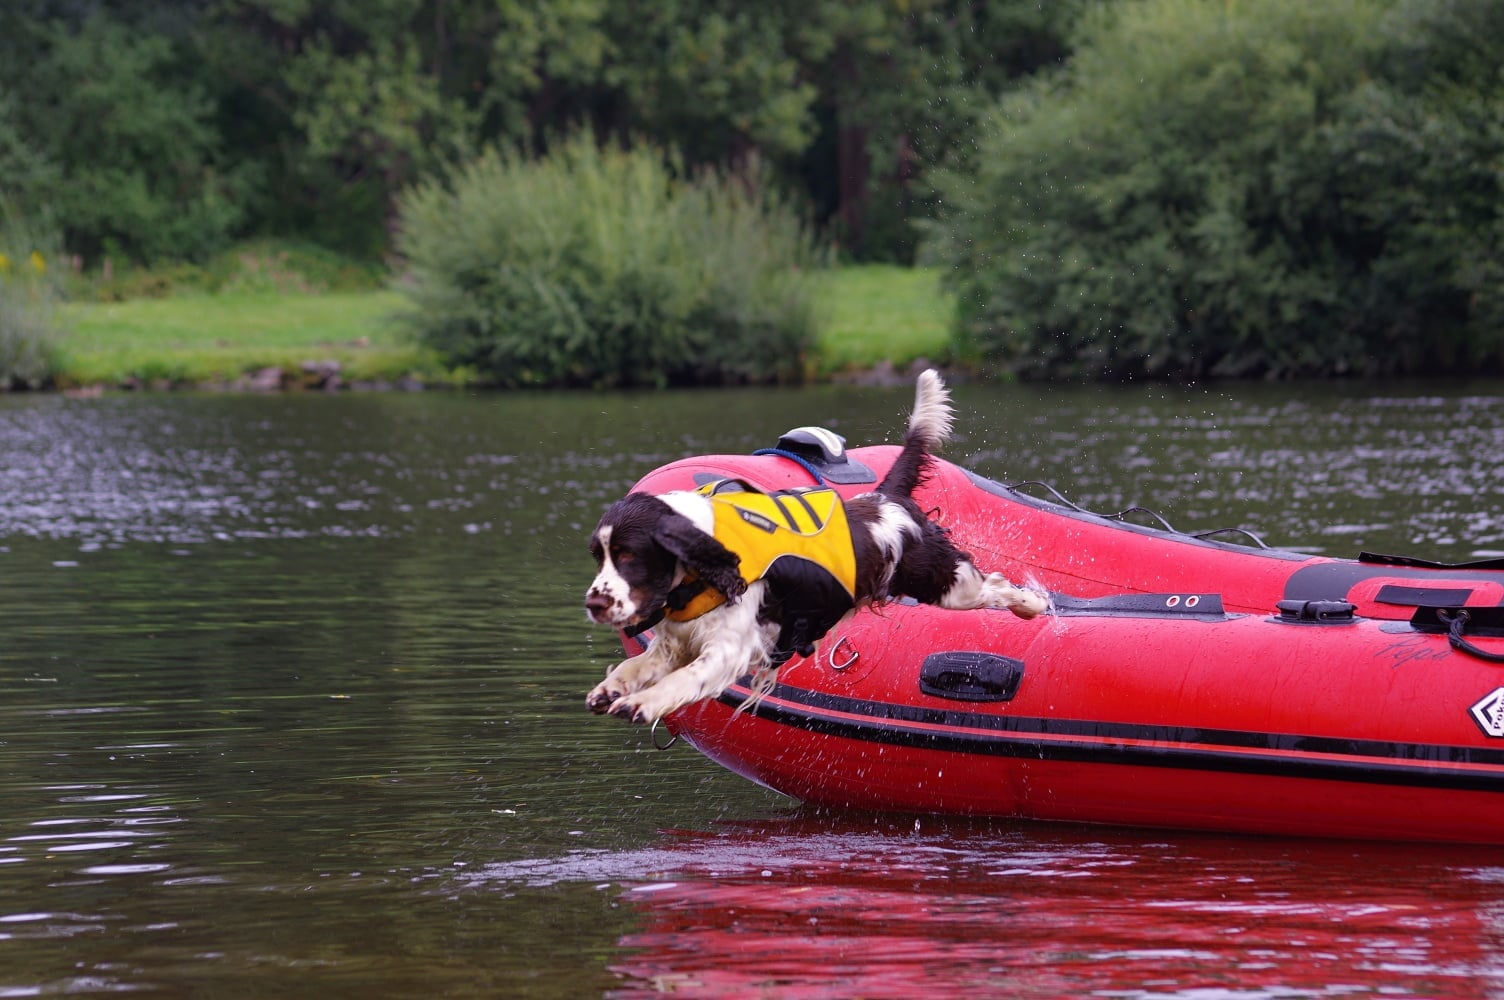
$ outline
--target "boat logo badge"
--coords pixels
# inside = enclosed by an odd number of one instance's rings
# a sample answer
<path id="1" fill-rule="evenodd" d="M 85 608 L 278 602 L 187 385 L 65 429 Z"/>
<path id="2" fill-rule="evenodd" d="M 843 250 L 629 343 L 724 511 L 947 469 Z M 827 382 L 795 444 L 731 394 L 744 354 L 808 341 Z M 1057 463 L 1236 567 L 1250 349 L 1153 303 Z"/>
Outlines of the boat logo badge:
<path id="1" fill-rule="evenodd" d="M 1499 687 L 1470 707 L 1470 714 L 1486 735 L 1497 738 L 1504 738 L 1504 687 Z"/>

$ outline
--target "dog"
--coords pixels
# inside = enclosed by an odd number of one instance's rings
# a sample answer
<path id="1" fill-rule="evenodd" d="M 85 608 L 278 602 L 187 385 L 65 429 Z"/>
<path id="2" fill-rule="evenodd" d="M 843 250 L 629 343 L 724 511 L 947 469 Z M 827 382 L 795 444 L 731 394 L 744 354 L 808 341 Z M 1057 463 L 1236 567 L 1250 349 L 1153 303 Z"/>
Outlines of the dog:
<path id="1" fill-rule="evenodd" d="M 949 438 L 954 417 L 948 390 L 936 371 L 921 373 L 902 449 L 876 490 L 844 501 L 831 490 L 814 488 L 765 495 L 736 481 L 658 495 L 631 493 L 608 508 L 589 540 L 598 571 L 584 599 L 589 620 L 633 634 L 651 627 L 656 630 L 647 650 L 620 663 L 586 697 L 587 708 L 651 725 L 683 706 L 717 697 L 740 678 L 752 672 L 753 705 L 771 689 L 778 668 L 796 653 L 812 655 L 815 642 L 857 609 L 903 596 L 949 609 L 1006 609 L 1023 618 L 1034 618 L 1049 606 L 1045 595 L 1011 585 L 1000 573 L 984 574 L 919 507 L 911 495 L 926 478 L 934 450 Z"/>

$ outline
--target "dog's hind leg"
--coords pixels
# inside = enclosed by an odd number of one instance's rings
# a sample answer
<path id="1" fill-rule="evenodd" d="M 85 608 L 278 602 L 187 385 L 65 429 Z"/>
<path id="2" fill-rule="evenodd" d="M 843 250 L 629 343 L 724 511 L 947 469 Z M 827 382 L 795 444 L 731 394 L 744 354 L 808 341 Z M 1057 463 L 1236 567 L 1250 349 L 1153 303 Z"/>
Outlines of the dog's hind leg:
<path id="1" fill-rule="evenodd" d="M 1021 618 L 1031 619 L 1048 609 L 1048 597 L 1037 592 L 1014 586 L 1000 573 L 985 575 L 970 561 L 961 561 L 956 568 L 954 582 L 937 603 L 942 607 L 954 610 L 971 610 L 985 608 L 1009 610 Z"/>

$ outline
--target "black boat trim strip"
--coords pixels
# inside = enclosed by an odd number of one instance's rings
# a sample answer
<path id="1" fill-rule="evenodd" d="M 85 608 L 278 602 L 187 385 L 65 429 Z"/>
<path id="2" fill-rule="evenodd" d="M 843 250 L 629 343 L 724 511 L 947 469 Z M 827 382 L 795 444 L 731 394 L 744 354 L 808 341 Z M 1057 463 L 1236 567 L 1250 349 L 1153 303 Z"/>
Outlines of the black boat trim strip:
<path id="1" fill-rule="evenodd" d="M 757 718 L 794 728 L 861 741 L 939 751 L 1043 760 L 1178 768 L 1389 785 L 1504 793 L 1504 751 L 1470 747 L 1066 719 L 1029 718 L 931 709 L 869 701 L 779 685 L 752 710 Z M 737 708 L 750 697 L 750 690 L 737 684 L 721 696 L 720 702 Z"/>

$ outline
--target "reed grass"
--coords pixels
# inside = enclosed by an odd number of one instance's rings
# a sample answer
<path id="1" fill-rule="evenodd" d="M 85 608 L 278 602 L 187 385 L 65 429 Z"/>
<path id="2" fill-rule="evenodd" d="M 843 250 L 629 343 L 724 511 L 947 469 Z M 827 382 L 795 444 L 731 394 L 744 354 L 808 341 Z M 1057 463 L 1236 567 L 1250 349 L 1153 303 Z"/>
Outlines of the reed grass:
<path id="1" fill-rule="evenodd" d="M 62 330 L 58 306 L 62 297 L 59 282 L 59 239 L 50 226 L 22 218 L 0 200 L 0 389 L 41 387 L 50 381 L 56 360 L 57 346 Z"/>

